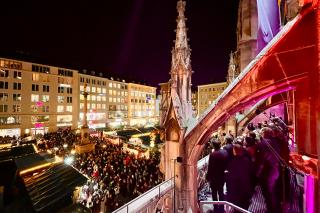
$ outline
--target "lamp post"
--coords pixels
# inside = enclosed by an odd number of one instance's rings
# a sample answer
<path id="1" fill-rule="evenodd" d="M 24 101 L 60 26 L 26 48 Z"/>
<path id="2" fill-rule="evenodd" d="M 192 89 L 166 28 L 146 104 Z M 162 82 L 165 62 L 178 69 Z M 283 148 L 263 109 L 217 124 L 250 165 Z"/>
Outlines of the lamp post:
<path id="1" fill-rule="evenodd" d="M 170 159 L 174 161 L 174 166 L 173 170 L 174 176 L 173 182 L 174 180 L 173 189 L 173 212 L 175 213 L 176 211 L 175 207 L 176 205 L 175 206 L 176 198 L 175 200 L 176 192 L 175 194 L 176 188 L 175 190 L 176 186 L 175 188 L 176 177 L 176 173 L 175 169 L 176 165 L 176 162 L 181 163 L 182 163 L 182 157 L 177 156 L 179 157 L 172 159 Z"/>

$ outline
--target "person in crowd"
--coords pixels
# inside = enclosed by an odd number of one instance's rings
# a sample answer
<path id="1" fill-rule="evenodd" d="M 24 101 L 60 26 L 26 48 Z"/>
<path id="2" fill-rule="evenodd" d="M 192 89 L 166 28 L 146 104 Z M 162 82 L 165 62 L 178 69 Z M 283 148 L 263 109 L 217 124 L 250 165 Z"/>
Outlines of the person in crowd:
<path id="1" fill-rule="evenodd" d="M 250 200 L 253 194 L 253 185 L 252 187 L 253 181 L 252 179 L 253 175 L 253 165 L 251 161 L 248 157 L 244 155 L 244 149 L 241 142 L 236 142 L 233 147 L 233 152 L 234 156 L 232 160 L 228 164 L 226 177 L 227 195 L 227 201 L 228 201 L 244 209 L 248 209 L 250 202 Z"/>
<path id="2" fill-rule="evenodd" d="M 267 127 L 263 127 L 261 130 L 261 138 L 260 142 L 257 146 L 257 165 L 258 163 L 257 173 L 258 181 L 261 187 L 262 193 L 265 199 L 268 212 L 281 212 L 281 197 L 279 196 L 281 192 L 280 187 L 280 162 L 277 156 L 280 152 L 280 148 L 278 143 L 273 137 L 273 132 L 271 128 Z"/>
<path id="3" fill-rule="evenodd" d="M 233 142 L 234 138 L 230 136 L 226 136 L 225 141 L 225 146 L 222 148 L 227 151 L 228 155 L 228 163 L 233 157 Z"/>
<path id="4" fill-rule="evenodd" d="M 215 201 L 219 199 L 220 200 L 224 200 L 223 185 L 224 187 L 225 179 L 225 171 L 227 166 L 228 158 L 228 154 L 226 150 L 222 149 L 220 149 L 220 143 L 217 139 L 213 139 L 212 142 L 211 142 L 214 148 L 214 151 L 210 154 L 209 159 L 208 169 L 207 176 L 207 180 L 210 184 L 210 186 L 212 193 L 212 200 Z M 223 206 L 216 206 L 214 207 L 215 213 L 225 212 L 223 210 Z"/>

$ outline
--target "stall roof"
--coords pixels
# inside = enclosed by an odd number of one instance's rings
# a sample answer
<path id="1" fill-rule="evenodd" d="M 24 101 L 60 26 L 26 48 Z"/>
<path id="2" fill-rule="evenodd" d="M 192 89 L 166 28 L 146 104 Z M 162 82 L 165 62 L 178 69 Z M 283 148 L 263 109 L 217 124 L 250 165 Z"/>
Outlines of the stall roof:
<path id="1" fill-rule="evenodd" d="M 81 174 L 71 166 L 61 163 L 53 166 L 49 169 L 43 172 L 31 177 L 24 179 L 25 185 L 27 192 L 35 211 L 38 212 L 47 212 L 53 209 L 60 209 L 66 206 L 61 206 L 63 201 L 68 197 L 68 195 L 72 194 L 76 186 L 81 186 L 87 181 L 86 177 Z"/>

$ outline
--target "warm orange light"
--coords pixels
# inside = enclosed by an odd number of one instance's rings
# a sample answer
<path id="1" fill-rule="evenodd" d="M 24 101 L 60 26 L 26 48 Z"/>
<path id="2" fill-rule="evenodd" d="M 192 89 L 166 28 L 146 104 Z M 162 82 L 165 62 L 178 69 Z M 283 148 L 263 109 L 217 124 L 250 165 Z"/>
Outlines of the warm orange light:
<path id="1" fill-rule="evenodd" d="M 20 175 L 22 175 L 33 171 L 47 167 L 51 165 L 52 164 L 54 163 L 46 163 L 41 165 L 40 165 L 27 169 L 20 171 Z"/>

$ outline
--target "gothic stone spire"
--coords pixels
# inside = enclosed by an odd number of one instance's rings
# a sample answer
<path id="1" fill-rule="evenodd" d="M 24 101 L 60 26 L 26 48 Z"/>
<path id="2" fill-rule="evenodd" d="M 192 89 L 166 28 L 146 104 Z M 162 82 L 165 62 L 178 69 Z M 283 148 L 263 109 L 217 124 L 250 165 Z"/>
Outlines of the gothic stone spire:
<path id="1" fill-rule="evenodd" d="M 172 98 L 179 98 L 181 105 L 181 109 L 183 114 L 182 117 L 186 118 L 192 113 L 191 98 L 191 78 L 192 72 L 190 56 L 191 54 L 191 50 L 188 44 L 187 32 L 186 23 L 185 24 L 186 19 L 184 14 L 185 10 L 186 2 L 182 0 L 177 1 L 177 9 L 178 15 L 177 22 L 176 37 L 175 44 L 172 50 L 171 76 L 171 87 L 172 95 L 176 94 L 177 97 Z"/>

